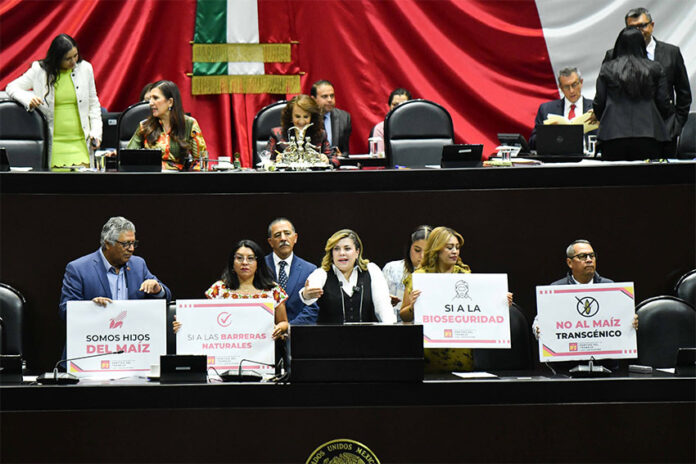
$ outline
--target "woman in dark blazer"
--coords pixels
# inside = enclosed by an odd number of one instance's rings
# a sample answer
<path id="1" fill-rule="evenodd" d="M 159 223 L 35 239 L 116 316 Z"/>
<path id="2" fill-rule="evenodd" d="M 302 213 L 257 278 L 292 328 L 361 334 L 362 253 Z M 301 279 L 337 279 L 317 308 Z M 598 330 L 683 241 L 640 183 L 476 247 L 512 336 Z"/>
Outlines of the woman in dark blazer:
<path id="1" fill-rule="evenodd" d="M 598 133 L 603 160 L 636 160 L 661 157 L 661 143 L 671 140 L 664 120 L 674 111 L 670 103 L 665 74 L 660 64 L 647 58 L 645 42 L 640 31 L 634 28 L 625 28 L 618 36 L 613 52 L 613 59 L 602 65 L 597 82 L 595 99 L 593 105 L 595 115 L 600 122 Z"/>

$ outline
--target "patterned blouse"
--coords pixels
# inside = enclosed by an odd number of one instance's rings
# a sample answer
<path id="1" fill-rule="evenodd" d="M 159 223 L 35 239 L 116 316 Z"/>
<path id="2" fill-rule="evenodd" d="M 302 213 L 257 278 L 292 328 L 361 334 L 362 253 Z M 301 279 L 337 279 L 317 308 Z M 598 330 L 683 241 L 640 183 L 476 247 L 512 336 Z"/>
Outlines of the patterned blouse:
<path id="1" fill-rule="evenodd" d="M 232 290 L 226 287 L 223 281 L 219 280 L 214 283 L 205 293 L 205 296 L 209 299 L 225 299 L 229 298 L 236 299 L 254 299 L 271 298 L 275 301 L 274 308 L 276 308 L 288 298 L 287 294 L 278 284 L 270 290 L 263 290 L 253 294 L 244 294 L 240 293 L 236 290 Z"/>
<path id="2" fill-rule="evenodd" d="M 152 149 L 160 149 L 162 152 L 162 168 L 165 170 L 184 170 L 184 163 L 189 153 L 192 155 L 193 163 L 189 169 L 196 171 L 200 170 L 199 159 L 202 153 L 207 152 L 207 147 L 198 123 L 195 119 L 189 116 L 185 116 L 187 140 L 190 146 L 189 152 L 183 154 L 180 147 L 177 143 L 171 144 L 170 132 L 165 132 L 163 128 L 158 138 L 154 144 L 150 144 L 144 137 L 142 122 L 129 142 L 127 149 L 134 149 L 143 148 Z"/>

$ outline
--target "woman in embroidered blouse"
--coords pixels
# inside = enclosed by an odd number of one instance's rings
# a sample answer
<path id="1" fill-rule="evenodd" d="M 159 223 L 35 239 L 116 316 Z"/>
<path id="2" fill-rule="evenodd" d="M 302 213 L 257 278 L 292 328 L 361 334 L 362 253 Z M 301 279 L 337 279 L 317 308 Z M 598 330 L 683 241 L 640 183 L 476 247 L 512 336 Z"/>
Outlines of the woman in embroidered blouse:
<path id="1" fill-rule="evenodd" d="M 421 263 L 427 239 L 432 229 L 429 225 L 420 225 L 416 230 L 411 233 L 409 242 L 406 247 L 405 254 L 403 259 L 387 263 L 383 268 L 383 273 L 387 282 L 393 307 L 398 320 L 401 321 L 400 310 L 404 292 L 404 279 L 410 275 Z"/>
<path id="2" fill-rule="evenodd" d="M 321 266 L 309 275 L 304 288 L 300 290 L 300 297 L 307 306 L 317 302 L 319 307 L 318 323 L 371 322 L 396 323 L 396 317 L 390 302 L 388 287 L 380 268 L 362 257 L 363 244 L 355 231 L 343 229 L 333 234 L 327 241 Z"/>
<path id="3" fill-rule="evenodd" d="M 453 229 L 443 226 L 434 228 L 427 239 L 421 267 L 415 270 L 414 273 L 471 273 L 471 269 L 461 261 L 459 254 L 464 242 L 463 237 Z M 433 348 L 424 350 L 425 372 L 434 372 L 471 371 L 473 367 L 473 357 L 471 349 L 463 348 Z M 405 287 L 403 303 L 400 312 L 402 320 L 408 322 L 414 320 L 414 303 L 421 294 L 421 290 L 413 290 L 412 279 L 413 273 L 404 280 Z M 507 294 L 508 303 L 512 305 L 512 293 Z"/>
<path id="4" fill-rule="evenodd" d="M 275 325 L 272 335 L 274 339 L 285 336 L 289 328 L 285 305 L 287 294 L 273 279 L 271 272 L 267 266 L 260 246 L 251 240 L 240 240 L 229 255 L 228 263 L 220 279 L 213 284 L 204 294 L 208 299 L 251 299 L 272 298 L 275 302 Z M 181 323 L 174 321 L 174 333 L 180 329 Z"/>
<path id="5" fill-rule="evenodd" d="M 48 123 L 50 137 L 49 146 L 49 168 L 86 167 L 90 166 L 90 150 L 100 146 L 102 137 L 102 124 L 100 104 L 97 95 L 92 66 L 80 56 L 78 46 L 74 39 L 66 34 L 60 34 L 53 39 L 46 56 L 43 60 L 33 62 L 29 70 L 21 76 L 7 85 L 7 92 L 9 96 L 26 107 L 28 111 L 37 109 L 45 115 Z"/>
<path id="6" fill-rule="evenodd" d="M 288 144 L 288 132 L 294 125 L 295 129 L 293 136 L 297 137 L 300 130 L 310 123 L 314 124 L 306 130 L 305 136 L 310 137 L 312 145 L 317 146 L 317 151 L 323 154 L 323 161 L 338 165 L 338 161 L 332 154 L 331 148 L 327 140 L 319 108 L 315 101 L 308 95 L 300 94 L 293 98 L 281 112 L 281 126 L 273 128 L 266 149 L 270 154 L 272 161 L 282 161 L 282 152 Z"/>
<path id="7" fill-rule="evenodd" d="M 151 149 L 160 149 L 162 153 L 162 169 L 167 170 L 200 170 L 199 160 L 206 147 L 198 122 L 194 118 L 185 115 L 178 87 L 173 82 L 164 80 L 153 83 L 150 93 L 149 103 L 152 113 L 146 120 L 142 121 L 130 141 L 127 148 L 132 149 L 146 148 Z"/>

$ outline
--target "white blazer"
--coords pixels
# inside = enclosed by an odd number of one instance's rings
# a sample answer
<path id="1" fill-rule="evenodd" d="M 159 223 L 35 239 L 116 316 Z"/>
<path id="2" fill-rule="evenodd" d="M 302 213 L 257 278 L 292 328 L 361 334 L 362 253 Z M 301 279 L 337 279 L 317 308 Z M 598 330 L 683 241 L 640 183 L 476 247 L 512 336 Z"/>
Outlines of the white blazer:
<path id="1" fill-rule="evenodd" d="M 38 108 L 45 116 L 48 122 L 49 134 L 48 146 L 50 167 L 52 156 L 51 152 L 54 127 L 54 111 L 55 97 L 54 90 L 52 86 L 46 96 L 47 82 L 47 74 L 38 61 L 34 61 L 29 69 L 21 76 L 8 84 L 6 90 L 9 96 L 24 106 L 29 112 L 29 104 L 34 95 L 43 100 Z M 97 95 L 92 65 L 84 60 L 77 63 L 71 74 L 72 80 L 75 87 L 81 124 L 91 157 L 92 155 L 89 139 L 94 138 L 102 141 L 102 129 L 101 106 Z"/>

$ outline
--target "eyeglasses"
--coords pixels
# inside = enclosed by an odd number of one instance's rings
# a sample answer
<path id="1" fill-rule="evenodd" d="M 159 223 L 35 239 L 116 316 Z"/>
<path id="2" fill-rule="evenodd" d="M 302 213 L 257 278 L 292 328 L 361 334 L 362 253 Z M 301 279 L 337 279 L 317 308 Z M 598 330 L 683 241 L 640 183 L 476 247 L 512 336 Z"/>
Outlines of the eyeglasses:
<path id="1" fill-rule="evenodd" d="M 645 23 L 641 23 L 635 24 L 629 27 L 642 30 L 646 28 L 652 24 L 652 22 L 647 22 Z"/>
<path id="2" fill-rule="evenodd" d="M 592 253 L 581 253 L 574 256 L 571 258 L 577 258 L 582 261 L 584 261 L 588 258 L 592 259 L 593 261 L 596 257 L 596 253 L 594 252 Z"/>
<path id="3" fill-rule="evenodd" d="M 256 262 L 256 257 L 252 255 L 253 256 L 248 256 L 234 255 L 234 260 L 239 263 L 247 262 L 250 263 Z"/>
<path id="4" fill-rule="evenodd" d="M 133 247 L 133 249 L 137 248 L 139 243 L 138 240 L 133 241 L 123 242 L 116 240 L 116 244 L 117 243 L 123 247 L 125 249 L 129 249 L 127 248 Z"/>
<path id="5" fill-rule="evenodd" d="M 576 81 L 570 84 L 561 86 L 560 88 L 565 91 L 567 91 L 571 89 L 571 88 L 575 89 L 579 87 L 581 83 L 579 80 L 576 80 Z"/>

